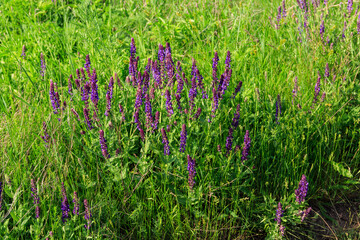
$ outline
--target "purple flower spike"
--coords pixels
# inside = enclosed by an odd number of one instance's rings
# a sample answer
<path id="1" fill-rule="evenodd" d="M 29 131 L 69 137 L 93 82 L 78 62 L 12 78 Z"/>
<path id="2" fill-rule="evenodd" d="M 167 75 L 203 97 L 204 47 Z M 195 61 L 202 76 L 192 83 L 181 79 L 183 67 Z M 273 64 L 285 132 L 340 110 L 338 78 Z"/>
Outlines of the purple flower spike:
<path id="1" fill-rule="evenodd" d="M 342 34 L 342 38 L 343 38 L 347 37 L 345 36 L 345 32 L 347 28 L 347 23 L 348 22 L 344 21 L 344 26 Z"/>
<path id="2" fill-rule="evenodd" d="M 188 185 L 189 183 L 190 190 L 192 190 L 195 184 L 195 180 L 194 179 L 196 174 L 195 163 L 195 159 L 192 159 L 189 154 L 187 157 L 188 161 L 188 164 L 187 169 L 189 172 Z"/>
<path id="3" fill-rule="evenodd" d="M 85 214 L 84 217 L 86 221 L 87 219 L 87 224 L 84 225 L 85 229 L 90 229 L 91 223 L 91 219 L 90 221 L 91 215 L 92 217 L 88 204 L 88 202 L 85 198 L 84 201 Z"/>
<path id="4" fill-rule="evenodd" d="M 163 140 L 162 141 L 163 145 L 164 143 L 164 155 L 170 155 L 169 141 L 168 140 L 165 129 L 163 127 L 161 130 Z"/>
<path id="5" fill-rule="evenodd" d="M 185 152 L 186 143 L 187 137 L 186 124 L 183 124 L 182 127 L 182 129 L 180 137 L 180 152 Z"/>
<path id="6" fill-rule="evenodd" d="M 196 79 L 194 76 L 191 81 L 192 85 L 191 89 L 189 91 L 189 104 L 191 111 L 195 105 L 194 101 L 196 97 L 197 93 L 197 88 Z"/>
<path id="7" fill-rule="evenodd" d="M 181 74 L 181 67 L 180 62 L 177 62 L 177 70 L 176 79 L 178 83 L 177 87 L 177 91 L 176 94 L 179 95 L 180 95 L 183 89 L 184 83 L 183 79 L 182 78 L 180 72 Z"/>
<path id="8" fill-rule="evenodd" d="M 63 199 L 61 205 L 62 215 L 62 219 L 63 223 L 65 223 L 69 217 L 70 208 L 69 205 L 68 200 L 66 194 L 66 192 L 65 187 L 63 182 L 62 184 L 62 193 Z"/>
<path id="9" fill-rule="evenodd" d="M 106 139 L 104 137 L 104 132 L 105 131 L 101 130 L 99 132 L 100 138 L 99 136 L 101 148 L 102 149 L 102 153 L 105 158 L 110 158 L 110 154 L 108 152 L 108 148 L 106 143 Z"/>
<path id="10" fill-rule="evenodd" d="M 280 25 L 281 17 L 282 9 L 280 5 L 278 8 L 277 20 L 276 29 L 278 29 Z"/>
<path id="11" fill-rule="evenodd" d="M 278 206 L 276 211 L 276 215 L 275 220 L 279 226 L 280 224 L 281 226 L 281 217 L 283 216 L 283 212 L 281 203 L 279 201 Z"/>
<path id="12" fill-rule="evenodd" d="M 330 75 L 330 72 L 328 63 L 327 63 L 325 69 L 325 73 L 324 75 L 327 79 Z"/>
<path id="13" fill-rule="evenodd" d="M 91 99 L 96 109 L 97 109 L 99 97 L 98 94 L 98 88 L 97 81 L 98 83 L 97 77 L 96 70 L 94 67 L 93 72 L 93 74 L 91 76 Z"/>
<path id="14" fill-rule="evenodd" d="M 320 34 L 322 41 L 324 38 L 323 39 L 325 31 L 324 21 L 323 19 L 320 26 Z"/>
<path id="15" fill-rule="evenodd" d="M 197 111 L 194 116 L 194 119 L 198 119 L 201 114 L 202 110 L 200 106 L 197 110 Z"/>
<path id="16" fill-rule="evenodd" d="M 43 128 L 44 136 L 41 136 L 41 137 L 44 141 L 45 142 L 45 146 L 48 147 L 49 142 L 50 138 L 47 132 L 47 126 L 45 122 L 43 122 Z"/>
<path id="17" fill-rule="evenodd" d="M 348 4 L 347 8 L 349 16 L 350 16 L 353 9 L 353 0 L 348 0 Z"/>
<path id="18" fill-rule="evenodd" d="M 279 228 L 281 235 L 284 236 L 285 232 L 285 226 L 281 225 L 280 224 Z"/>
<path id="19" fill-rule="evenodd" d="M 36 219 L 39 218 L 40 210 L 39 206 L 40 202 L 40 201 L 37 191 L 36 185 L 34 179 L 31 179 L 31 191 L 32 191 L 31 195 L 34 199 L 33 204 L 34 202 L 35 208 L 35 217 Z"/>
<path id="20" fill-rule="evenodd" d="M 360 34 L 360 13 L 359 13 L 357 21 L 357 33 Z"/>
<path id="21" fill-rule="evenodd" d="M 155 119 L 152 125 L 152 126 L 155 131 L 158 127 L 159 120 L 160 116 L 160 112 L 158 110 L 155 114 Z"/>
<path id="22" fill-rule="evenodd" d="M 244 145 L 242 153 L 242 162 L 246 161 L 247 160 L 251 145 L 251 140 L 249 134 L 249 130 L 246 130 L 246 133 L 244 137 Z"/>
<path id="23" fill-rule="evenodd" d="M 310 206 L 309 208 L 308 208 L 305 210 L 300 212 L 301 220 L 302 223 L 304 220 L 308 215 L 312 209 Z"/>
<path id="24" fill-rule="evenodd" d="M 88 107 L 88 103 L 90 88 L 91 90 L 90 83 L 88 82 L 86 82 L 82 88 L 82 99 L 80 100 L 84 101 L 85 106 Z"/>
<path id="25" fill-rule="evenodd" d="M 71 97 L 73 95 L 72 90 L 72 82 L 71 84 L 72 78 L 73 78 L 71 74 L 70 75 L 68 81 L 68 92 L 70 95 Z"/>
<path id="26" fill-rule="evenodd" d="M 234 112 L 234 117 L 231 124 L 232 124 L 233 128 L 235 129 L 239 126 L 240 112 L 240 104 L 238 104 L 237 107 L 237 109 L 235 113 Z"/>
<path id="27" fill-rule="evenodd" d="M 230 126 L 229 131 L 229 133 L 227 139 L 226 138 L 226 143 L 227 155 L 229 154 L 232 149 L 233 139 L 233 130 Z"/>
<path id="28" fill-rule="evenodd" d="M 314 101 L 312 102 L 316 103 L 317 102 L 317 98 L 319 94 L 321 89 L 320 86 L 321 77 L 320 74 L 318 74 L 318 78 L 315 86 Z"/>
<path id="29" fill-rule="evenodd" d="M 80 206 L 79 203 L 79 199 L 77 195 L 77 193 L 78 192 L 74 191 L 74 195 L 73 200 L 72 199 L 74 205 L 73 212 L 74 215 L 79 215 Z"/>
<path id="30" fill-rule="evenodd" d="M 230 51 L 227 51 L 227 55 L 225 61 L 225 67 L 228 69 L 232 68 L 231 67 L 230 63 L 231 61 L 231 55 Z"/>
<path id="31" fill-rule="evenodd" d="M 285 0 L 283 0 L 282 3 L 282 7 L 283 13 L 282 11 L 282 16 L 284 19 L 287 15 L 285 5 Z"/>
<path id="32" fill-rule="evenodd" d="M 150 99 L 148 94 L 146 94 L 145 97 L 145 106 L 146 122 L 146 126 L 149 128 L 153 122 L 152 111 L 152 109 Z"/>
<path id="33" fill-rule="evenodd" d="M 134 38 L 131 38 L 130 50 L 130 54 L 132 58 L 135 58 L 136 52 L 136 48 L 134 40 Z"/>
<path id="34" fill-rule="evenodd" d="M 140 128 L 139 132 L 140 130 L 140 136 L 143 142 L 145 142 L 145 134 L 143 130 L 143 129 Z"/>
<path id="35" fill-rule="evenodd" d="M 140 130 L 141 126 L 141 123 L 139 119 L 139 109 L 135 109 L 134 112 L 133 116 L 134 118 L 134 123 L 135 123 L 138 130 Z"/>
<path id="36" fill-rule="evenodd" d="M 181 112 L 182 109 L 181 104 L 181 95 L 177 94 L 178 95 L 175 95 L 178 107 L 178 108 Z"/>
<path id="37" fill-rule="evenodd" d="M 104 114 L 106 115 L 104 116 L 109 116 L 111 108 L 111 98 L 109 93 L 106 94 L 106 99 L 107 103 L 106 106 L 106 110 Z"/>
<path id="38" fill-rule="evenodd" d="M 71 108 L 71 110 L 77 119 L 79 122 L 80 120 L 80 119 L 79 115 L 75 109 L 73 108 Z"/>
<path id="39" fill-rule="evenodd" d="M 236 87 L 234 93 L 233 94 L 233 98 L 235 98 L 238 93 L 239 92 L 240 92 L 242 85 L 242 81 L 240 81 Z"/>
<path id="40" fill-rule="evenodd" d="M 88 127 L 88 131 L 89 130 L 93 129 L 92 122 L 89 115 L 89 109 L 85 108 L 84 109 L 84 113 L 85 123 L 86 123 Z"/>
<path id="41" fill-rule="evenodd" d="M 323 92 L 321 98 L 321 102 L 324 102 L 325 100 L 326 94 L 327 93 Z"/>
<path id="42" fill-rule="evenodd" d="M 167 75 L 168 80 L 169 82 L 168 81 L 169 86 L 172 86 L 173 82 L 174 72 L 174 65 L 171 55 L 171 53 L 167 53 L 169 54 L 166 54 L 165 60 L 165 64 Z"/>
<path id="43" fill-rule="evenodd" d="M 135 108 L 136 110 L 140 109 L 140 108 L 142 104 L 142 89 L 140 84 L 139 83 L 136 95 L 135 104 Z"/>
<path id="44" fill-rule="evenodd" d="M 125 115 L 123 107 L 120 102 L 119 105 L 119 111 L 122 115 L 123 120 L 125 121 Z"/>
<path id="45" fill-rule="evenodd" d="M 42 52 L 40 56 L 41 64 L 41 68 L 40 73 L 42 77 L 44 77 L 46 69 L 45 61 L 44 60 L 44 56 Z"/>
<path id="46" fill-rule="evenodd" d="M 90 69 L 91 71 L 90 67 L 91 69 L 91 64 L 89 55 L 86 55 L 86 58 L 84 66 L 85 69 L 88 74 L 88 77 L 91 78 L 91 74 Z"/>
<path id="47" fill-rule="evenodd" d="M 170 91 L 167 89 L 165 93 L 166 101 L 166 108 L 169 116 L 170 116 L 174 113 L 172 105 Z"/>
<path id="48" fill-rule="evenodd" d="M 27 46 L 23 45 L 22 50 L 22 54 L 21 55 L 25 61 L 26 53 L 26 47 Z"/>
<path id="49" fill-rule="evenodd" d="M 216 83 L 218 82 L 217 73 L 217 68 L 219 60 L 219 57 L 217 52 L 215 52 L 213 60 L 212 68 L 213 68 L 212 74 L 213 80 L 213 86 L 211 87 L 215 87 Z"/>
<path id="50" fill-rule="evenodd" d="M 50 78 L 50 89 L 49 93 L 51 102 L 53 109 L 54 114 L 57 114 L 60 107 L 59 98 L 58 100 L 57 96 L 55 92 L 55 89 L 53 81 Z"/>
<path id="51" fill-rule="evenodd" d="M 296 200 L 299 204 L 300 204 L 305 201 L 305 198 L 307 194 L 308 188 L 308 183 L 305 175 L 302 175 L 302 177 L 299 183 L 298 189 L 295 190 Z"/>

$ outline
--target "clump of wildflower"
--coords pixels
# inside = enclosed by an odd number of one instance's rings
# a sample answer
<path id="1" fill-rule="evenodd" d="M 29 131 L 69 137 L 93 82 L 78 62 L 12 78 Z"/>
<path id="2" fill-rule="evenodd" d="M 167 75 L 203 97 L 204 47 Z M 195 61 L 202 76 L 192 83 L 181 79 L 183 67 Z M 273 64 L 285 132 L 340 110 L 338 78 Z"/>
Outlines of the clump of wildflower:
<path id="1" fill-rule="evenodd" d="M 187 157 L 188 163 L 187 169 L 189 173 L 188 182 L 190 189 L 192 190 L 195 184 L 195 180 L 194 179 L 196 174 L 195 163 L 195 159 L 191 158 L 189 154 Z"/>
<path id="2" fill-rule="evenodd" d="M 87 199 L 84 199 L 84 203 L 85 213 L 84 217 L 87 222 L 88 223 L 83 226 L 87 229 L 90 229 L 91 223 L 91 219 L 90 221 L 91 216 L 92 216 L 89 208 Z"/>
<path id="3" fill-rule="evenodd" d="M 41 64 L 41 68 L 40 73 L 42 77 L 44 77 L 46 69 L 46 67 L 43 53 L 41 53 L 40 58 Z"/>
<path id="4" fill-rule="evenodd" d="M 37 191 L 36 185 L 34 179 L 31 179 L 31 191 L 32 191 L 31 195 L 34 199 L 33 204 L 34 202 L 35 208 L 35 218 L 39 218 L 40 210 L 39 206 L 40 202 L 40 201 Z"/>
<path id="5" fill-rule="evenodd" d="M 88 127 L 88 131 L 89 130 L 93 129 L 92 122 L 89 115 L 89 109 L 85 108 L 84 109 L 84 113 L 85 123 L 86 123 Z"/>
<path id="6" fill-rule="evenodd" d="M 305 201 L 305 198 L 307 194 L 308 188 L 308 183 L 306 179 L 306 176 L 303 174 L 301 179 L 299 183 L 298 189 L 295 190 L 296 200 L 299 204 L 300 204 Z"/>
<path id="7" fill-rule="evenodd" d="M 74 205 L 73 212 L 74 215 L 79 215 L 80 206 L 79 203 L 79 199 L 77 195 L 77 193 L 78 192 L 74 191 L 74 195 L 73 200 L 72 199 Z"/>
<path id="8" fill-rule="evenodd" d="M 172 105 L 170 91 L 167 89 L 165 93 L 166 101 L 166 108 L 169 116 L 170 116 L 174 113 Z"/>
<path id="9" fill-rule="evenodd" d="M 57 114 L 58 112 L 59 107 L 60 109 L 59 99 L 57 98 L 57 94 L 56 94 L 53 81 L 50 78 L 50 89 L 49 93 L 51 102 L 54 112 L 54 114 Z"/>
<path id="10" fill-rule="evenodd" d="M 44 140 L 45 144 L 45 146 L 48 147 L 49 142 L 50 138 L 47 132 L 47 126 L 45 122 L 43 122 L 43 129 L 44 135 L 40 137 Z"/>
<path id="11" fill-rule="evenodd" d="M 162 142 L 164 145 L 164 155 L 170 155 L 170 153 L 169 142 L 164 128 L 161 129 L 162 136 L 163 140 L 162 138 Z"/>
<path id="12" fill-rule="evenodd" d="M 246 161 L 247 160 L 251 145 L 251 140 L 249 134 L 249 130 L 246 130 L 246 133 L 244 137 L 244 145 L 242 153 L 242 162 Z"/>
<path id="13" fill-rule="evenodd" d="M 108 147 L 106 143 L 106 140 L 104 136 L 104 132 L 105 131 L 101 130 L 99 132 L 100 138 L 99 136 L 101 148 L 102 149 L 102 153 L 105 158 L 110 158 L 110 154 L 108 152 Z"/>
<path id="14" fill-rule="evenodd" d="M 182 127 L 182 129 L 180 137 L 180 152 L 185 152 L 185 150 L 187 138 L 186 124 L 183 124 Z"/>
<path id="15" fill-rule="evenodd" d="M 63 199 L 61 205 L 62 215 L 62 219 L 63 223 L 65 223 L 69 217 L 70 208 L 69 205 L 68 200 L 66 194 L 66 192 L 65 187 L 63 182 L 62 184 L 62 193 Z"/>

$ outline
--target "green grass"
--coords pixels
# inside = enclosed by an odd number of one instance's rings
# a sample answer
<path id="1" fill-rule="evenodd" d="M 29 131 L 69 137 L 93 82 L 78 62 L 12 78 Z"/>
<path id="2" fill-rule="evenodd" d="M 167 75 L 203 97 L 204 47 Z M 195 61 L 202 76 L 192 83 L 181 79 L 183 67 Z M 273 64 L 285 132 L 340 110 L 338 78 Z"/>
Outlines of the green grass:
<path id="1" fill-rule="evenodd" d="M 359 54 L 360 36 L 357 32 L 356 2 L 350 18 L 345 16 L 347 4 L 331 3 L 310 9 L 308 16 L 308 32 L 303 32 L 299 41 L 299 25 L 303 25 L 304 13 L 294 1 L 286 1 L 287 17 L 281 21 L 279 29 L 275 29 L 277 11 L 280 1 L 165 1 L 55 1 L 0 1 L 0 153 L 1 167 L 0 180 L 3 184 L 3 197 L 0 215 L 0 236 L 4 239 L 45 239 L 52 230 L 55 239 L 196 239 L 223 239 L 280 238 L 279 227 L 274 220 L 278 201 L 282 203 L 284 210 L 283 223 L 286 229 L 284 238 L 318 239 L 316 220 L 323 219 L 331 224 L 331 236 L 359 238 L 356 227 L 347 232 L 336 224 L 337 220 L 327 214 L 322 204 L 335 201 L 344 196 L 353 201 L 359 200 L 349 193 L 359 191 L 360 161 Z M 158 45 L 170 42 L 174 62 L 180 61 L 189 83 L 193 57 L 202 76 L 209 99 L 202 99 L 200 89 L 193 109 L 202 108 L 201 116 L 195 120 L 177 110 L 175 95 L 177 83 L 171 90 L 175 114 L 168 118 L 165 106 L 164 90 L 157 89 L 151 102 L 154 114 L 157 109 L 160 113 L 159 131 L 146 130 L 144 109 L 140 110 L 140 120 L 145 131 L 145 142 L 141 141 L 140 135 L 133 121 L 134 102 L 137 89 L 125 81 L 129 73 L 130 41 L 134 37 L 139 59 L 139 68 L 143 73 L 148 58 L 157 59 Z M 99 88 L 99 121 L 91 131 L 87 130 L 83 115 L 84 104 L 73 80 L 74 97 L 72 101 L 67 91 L 69 74 L 76 76 L 76 69 L 84 67 L 86 54 L 90 55 L 91 67 L 96 69 Z M 213 119 L 210 123 L 212 106 L 212 60 L 215 50 L 220 54 L 218 76 L 224 72 L 226 52 L 231 51 L 232 79 Z M 61 221 L 61 182 L 64 182 L 72 211 L 73 191 L 77 192 L 81 201 L 80 216 L 72 216 L 65 224 Z M 50 78 L 56 82 L 61 101 L 66 101 L 68 106 L 54 115 L 49 97 Z M 115 85 L 110 117 L 104 116 L 109 78 L 118 74 L 122 86 Z M 238 103 L 240 107 L 239 127 L 234 130 L 233 151 L 227 156 L 225 143 Z M 303 174 L 307 176 L 310 188 L 304 204 L 296 204 L 294 192 Z M 193 191 L 188 187 L 187 154 L 196 159 L 196 181 Z M 36 219 L 30 183 L 31 178 L 36 181 L 40 202 L 40 218 Z M 251 147 L 248 161 L 241 163 L 241 153 L 246 129 L 250 131 Z M 89 230 L 84 229 L 84 198 L 90 202 L 93 223 Z M 170 144 L 171 156 L 164 156 L 160 129 L 172 126 L 167 134 Z M 111 158 L 104 159 L 99 142 L 99 129 L 104 130 Z M 187 144 L 185 153 L 179 153 L 180 133 L 183 122 L 187 124 Z M 298 212 L 310 206 L 316 209 L 302 224 Z M 318 71 L 321 76 L 321 91 L 317 103 L 313 102 Z M 181 101 L 183 108 L 188 108 L 188 93 L 192 84 L 185 85 Z M 51 140 L 47 148 L 42 140 L 44 120 Z M 325 45 L 319 34 L 322 17 L 325 23 L 324 38 L 329 37 L 330 43 Z M 281 97 L 281 112 L 278 125 L 275 119 L 277 95 Z M 40 75 L 40 56 L 43 52 L 46 65 L 45 77 Z M 243 82 L 241 90 L 235 99 L 230 97 L 239 81 Z M 293 98 L 294 79 L 297 75 L 299 88 L 297 98 Z M 330 78 L 324 79 L 325 66 L 328 62 L 330 69 Z M 76 109 L 80 116 L 80 122 L 72 115 L 71 108 Z M 124 107 L 125 122 L 119 112 L 118 103 Z M 346 38 L 342 38 L 344 20 L 347 20 Z M 25 60 L 20 55 L 24 44 L 27 50 Z M 324 101 L 319 101 L 323 92 L 327 94 Z M 218 144 L 223 148 L 221 154 L 217 149 Z M 236 145 L 240 145 L 240 151 L 234 151 Z"/>

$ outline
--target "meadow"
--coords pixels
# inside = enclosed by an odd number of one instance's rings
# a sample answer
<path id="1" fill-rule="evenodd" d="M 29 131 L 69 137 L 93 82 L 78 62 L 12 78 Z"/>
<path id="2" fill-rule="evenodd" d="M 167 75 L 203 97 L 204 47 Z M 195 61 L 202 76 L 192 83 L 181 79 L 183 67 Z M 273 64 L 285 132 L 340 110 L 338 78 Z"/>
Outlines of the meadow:
<path id="1" fill-rule="evenodd" d="M 239 1 L 196 0 L 188 1 L 43 0 L 38 1 L 0 0 L 0 239 L 360 239 L 360 95 L 359 57 L 360 37 L 360 14 L 358 2 L 333 0 Z"/>

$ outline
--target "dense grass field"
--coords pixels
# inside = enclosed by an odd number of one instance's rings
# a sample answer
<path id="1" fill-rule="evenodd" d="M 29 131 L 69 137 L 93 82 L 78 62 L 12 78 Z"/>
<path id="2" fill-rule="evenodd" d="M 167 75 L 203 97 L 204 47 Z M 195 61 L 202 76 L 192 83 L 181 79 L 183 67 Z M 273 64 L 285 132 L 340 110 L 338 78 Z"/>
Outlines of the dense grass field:
<path id="1" fill-rule="evenodd" d="M 360 239 L 360 75 L 360 14 L 358 2 L 333 0 L 239 1 L 163 1 L 151 0 L 137 1 L 89 0 L 81 1 L 46 0 L 40 1 L 0 0 L 0 239 Z"/>

